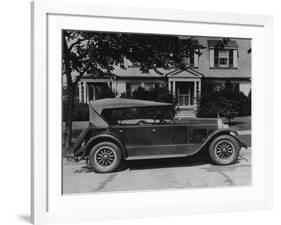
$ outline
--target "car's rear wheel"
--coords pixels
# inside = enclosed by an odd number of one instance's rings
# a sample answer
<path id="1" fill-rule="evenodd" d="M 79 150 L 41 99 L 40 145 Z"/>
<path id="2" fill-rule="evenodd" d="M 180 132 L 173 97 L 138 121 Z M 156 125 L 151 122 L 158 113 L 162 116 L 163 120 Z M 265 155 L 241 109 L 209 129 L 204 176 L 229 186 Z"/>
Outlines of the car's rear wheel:
<path id="1" fill-rule="evenodd" d="M 233 137 L 229 135 L 223 135 L 218 137 L 213 140 L 209 147 L 209 153 L 210 157 L 213 162 L 214 163 L 220 165 L 228 165 L 234 163 L 237 159 L 239 154 L 240 148 L 240 146 L 237 140 Z"/>
<path id="2" fill-rule="evenodd" d="M 111 142 L 101 142 L 96 145 L 92 148 L 90 152 L 89 157 L 90 164 L 95 172 L 103 173 L 107 173 L 115 171 L 120 165 L 122 161 L 122 153 L 119 147 L 115 144 Z"/>

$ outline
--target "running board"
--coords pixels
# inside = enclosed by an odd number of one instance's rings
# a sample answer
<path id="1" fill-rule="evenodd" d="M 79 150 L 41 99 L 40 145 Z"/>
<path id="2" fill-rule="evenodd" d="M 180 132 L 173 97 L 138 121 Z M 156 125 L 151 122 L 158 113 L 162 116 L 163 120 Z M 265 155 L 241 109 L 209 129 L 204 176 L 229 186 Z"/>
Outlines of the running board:
<path id="1" fill-rule="evenodd" d="M 130 156 L 125 159 L 128 160 L 138 160 L 153 159 L 169 158 L 175 158 L 186 157 L 189 155 L 183 154 L 176 154 L 172 155 L 170 154 L 168 155 L 150 155 L 134 156 Z"/>

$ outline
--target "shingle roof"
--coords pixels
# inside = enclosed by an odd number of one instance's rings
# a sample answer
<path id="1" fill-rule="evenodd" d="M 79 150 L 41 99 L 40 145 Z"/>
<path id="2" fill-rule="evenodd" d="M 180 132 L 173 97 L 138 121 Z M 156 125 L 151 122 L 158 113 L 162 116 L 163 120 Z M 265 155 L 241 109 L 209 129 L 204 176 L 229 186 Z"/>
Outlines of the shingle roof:
<path id="1" fill-rule="evenodd" d="M 226 41 L 228 42 L 223 43 L 222 40 L 208 40 L 207 43 L 208 43 L 208 47 L 211 48 L 220 47 L 220 44 L 224 46 L 226 48 L 238 48 L 238 45 L 236 41 L 232 40 Z"/>
<path id="2" fill-rule="evenodd" d="M 208 37 L 193 37 L 198 39 L 199 43 L 208 48 L 202 49 L 202 54 L 199 58 L 199 64 L 198 69 L 196 68 L 192 69 L 192 71 L 202 75 L 205 77 L 214 78 L 224 78 L 251 79 L 251 54 L 249 54 L 247 50 L 251 48 L 251 39 L 231 39 L 227 44 L 228 48 L 238 48 L 238 68 L 210 68 L 209 55 L 209 51 L 208 47 L 213 47 L 223 39 Z M 160 70 L 163 75 L 157 74 L 154 70 L 150 70 L 149 73 L 142 73 L 138 67 L 130 67 L 131 63 L 127 60 L 125 60 L 125 65 L 127 68 L 125 71 L 118 66 L 115 67 L 113 73 L 120 79 L 126 78 L 139 79 L 152 79 L 154 78 L 159 79 L 163 79 L 167 76 L 172 76 L 172 74 L 179 77 L 184 76 L 182 77 L 191 76 L 195 75 L 190 71 L 183 71 L 177 70 L 177 72 L 174 70 Z"/>
<path id="3" fill-rule="evenodd" d="M 186 69 L 188 70 L 175 70 L 167 74 L 168 77 L 179 78 L 200 78 L 204 76 L 204 75 L 197 71 L 190 69 Z"/>

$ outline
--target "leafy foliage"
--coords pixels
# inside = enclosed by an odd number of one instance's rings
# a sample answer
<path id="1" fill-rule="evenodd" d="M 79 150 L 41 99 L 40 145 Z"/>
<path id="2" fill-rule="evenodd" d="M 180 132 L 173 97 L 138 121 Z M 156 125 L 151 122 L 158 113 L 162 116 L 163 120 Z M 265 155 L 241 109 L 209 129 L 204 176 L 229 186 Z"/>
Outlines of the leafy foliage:
<path id="1" fill-rule="evenodd" d="M 199 106 L 197 112 L 197 117 L 216 117 L 218 113 L 222 116 L 228 119 L 229 122 L 237 116 L 244 116 L 251 115 L 251 96 L 245 96 L 242 92 L 238 92 L 234 90 L 234 85 L 230 82 L 226 82 L 225 85 L 218 88 L 215 83 L 210 81 L 206 81 L 202 83 L 203 88 L 202 89 L 202 93 L 201 97 L 199 101 Z"/>
<path id="2" fill-rule="evenodd" d="M 134 99 L 147 100 L 159 102 L 173 103 L 174 105 L 176 104 L 176 100 L 171 92 L 169 92 L 168 88 L 164 86 L 165 87 L 157 87 L 149 89 L 146 89 L 142 87 L 139 87 L 130 95 L 126 93 L 122 93 L 120 97 L 123 98 L 130 98 Z"/>
<path id="3" fill-rule="evenodd" d="M 83 103 L 75 102 L 74 107 L 72 113 L 73 122 L 74 121 L 88 121 L 89 119 L 89 107 L 87 103 Z M 66 121 L 67 116 L 67 101 L 63 101 L 63 121 Z"/>
<path id="4" fill-rule="evenodd" d="M 125 58 L 134 63 L 138 63 L 140 69 L 143 73 L 147 73 L 151 68 L 157 72 L 160 73 L 159 68 L 168 69 L 174 67 L 185 69 L 187 65 L 183 62 L 183 58 L 189 56 L 195 52 L 200 55 L 201 54 L 200 50 L 204 48 L 201 44 L 200 46 L 197 41 L 191 38 L 185 39 L 181 39 L 177 36 L 122 33 L 98 32 L 87 32 L 83 31 L 63 30 L 63 37 L 64 44 L 63 53 L 64 73 L 71 72 L 72 80 L 75 85 L 85 73 L 95 76 L 110 75 L 114 69 L 114 66 L 119 66 L 124 69 L 126 69 L 124 62 Z"/>
<path id="5" fill-rule="evenodd" d="M 62 34 L 63 48 L 63 71 L 62 75 L 66 77 L 68 102 L 66 108 L 67 112 L 66 125 L 66 148 L 70 147 L 72 131 L 72 112 L 74 108 L 75 89 L 79 81 L 86 74 L 91 75 L 93 78 L 103 76 L 111 76 L 116 65 L 126 70 L 124 62 L 125 59 L 138 64 L 141 72 L 146 73 L 152 69 L 161 75 L 160 68 L 166 69 L 173 68 L 185 69 L 186 66 L 182 59 L 189 56 L 194 53 L 201 54 L 200 49 L 205 48 L 192 38 L 182 39 L 176 36 L 162 35 L 135 34 L 125 33 L 97 32 L 73 30 L 63 30 Z"/>

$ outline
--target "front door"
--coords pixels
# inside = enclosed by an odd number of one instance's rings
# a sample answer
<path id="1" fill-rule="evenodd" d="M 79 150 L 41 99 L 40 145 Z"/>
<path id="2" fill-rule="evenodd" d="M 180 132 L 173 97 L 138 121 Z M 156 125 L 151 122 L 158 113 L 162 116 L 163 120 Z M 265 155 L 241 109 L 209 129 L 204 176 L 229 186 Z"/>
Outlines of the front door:
<path id="1" fill-rule="evenodd" d="M 177 94 L 178 104 L 181 108 L 188 108 L 193 106 L 193 89 L 194 87 L 193 82 L 177 82 L 176 85 Z"/>

